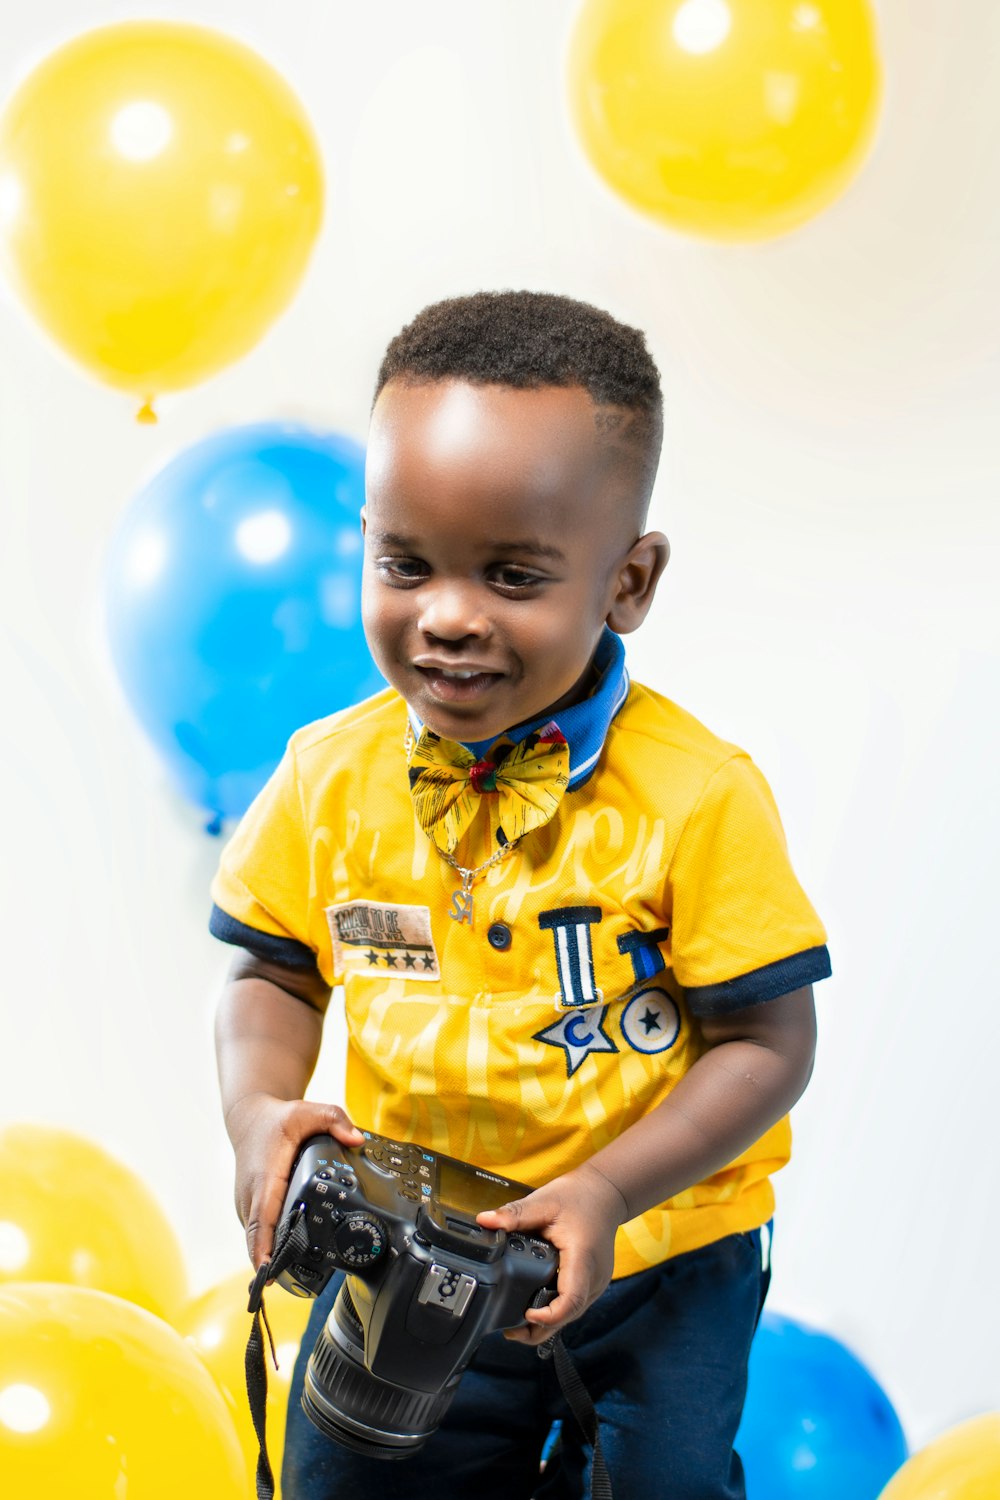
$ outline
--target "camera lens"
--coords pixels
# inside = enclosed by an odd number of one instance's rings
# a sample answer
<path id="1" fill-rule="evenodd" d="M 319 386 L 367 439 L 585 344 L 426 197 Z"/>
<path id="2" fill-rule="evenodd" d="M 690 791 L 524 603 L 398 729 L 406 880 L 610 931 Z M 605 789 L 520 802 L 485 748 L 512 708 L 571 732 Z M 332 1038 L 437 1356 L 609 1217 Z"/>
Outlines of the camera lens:
<path id="1" fill-rule="evenodd" d="M 382 1459 L 403 1459 L 420 1450 L 438 1427 L 458 1387 L 457 1373 L 440 1393 L 420 1392 L 380 1379 L 365 1369 L 363 1330 L 345 1280 L 308 1363 L 302 1399 L 303 1410 L 315 1426 L 327 1436 L 351 1450 Z"/>

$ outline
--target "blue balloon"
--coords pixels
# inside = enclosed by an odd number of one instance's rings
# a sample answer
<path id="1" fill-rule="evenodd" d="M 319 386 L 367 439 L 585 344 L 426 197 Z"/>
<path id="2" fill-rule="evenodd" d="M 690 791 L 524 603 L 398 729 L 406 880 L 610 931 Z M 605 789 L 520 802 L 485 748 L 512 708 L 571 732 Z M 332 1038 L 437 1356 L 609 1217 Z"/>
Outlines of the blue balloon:
<path id="1" fill-rule="evenodd" d="M 349 438 L 276 422 L 233 429 L 209 437 L 176 456 L 138 493 L 112 540 L 106 575 L 106 611 L 112 657 L 132 708 L 164 760 L 181 794 L 210 814 L 216 830 L 222 818 L 241 815 L 278 763 L 289 735 L 300 726 L 358 701 L 384 686 L 367 650 L 360 619 L 362 544 L 359 516 L 364 497 L 364 451 Z"/>
<path id="2" fill-rule="evenodd" d="M 877 1500 L 884 1486 L 909 1455 L 903 1430 L 889 1399 L 866 1367 L 836 1339 L 776 1314 L 764 1312 L 751 1350 L 748 1393 L 736 1446 L 744 1464 L 748 1500 Z"/>

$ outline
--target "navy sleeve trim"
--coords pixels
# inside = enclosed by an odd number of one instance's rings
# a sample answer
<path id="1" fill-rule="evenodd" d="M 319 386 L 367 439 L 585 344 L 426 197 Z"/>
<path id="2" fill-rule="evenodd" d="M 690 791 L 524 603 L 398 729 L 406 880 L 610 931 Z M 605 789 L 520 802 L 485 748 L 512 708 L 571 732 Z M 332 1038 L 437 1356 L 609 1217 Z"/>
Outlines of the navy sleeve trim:
<path id="1" fill-rule="evenodd" d="M 209 929 L 212 935 L 224 942 L 244 948 L 261 958 L 297 969 L 318 969 L 317 960 L 314 950 L 296 940 L 265 933 L 240 922 L 214 904 L 209 923 Z"/>
<path id="2" fill-rule="evenodd" d="M 695 1016 L 714 1017 L 773 999 L 830 976 L 832 969 L 828 947 L 824 945 L 788 957 L 736 978 L 719 984 L 689 988 L 684 992 L 690 1009 Z"/>

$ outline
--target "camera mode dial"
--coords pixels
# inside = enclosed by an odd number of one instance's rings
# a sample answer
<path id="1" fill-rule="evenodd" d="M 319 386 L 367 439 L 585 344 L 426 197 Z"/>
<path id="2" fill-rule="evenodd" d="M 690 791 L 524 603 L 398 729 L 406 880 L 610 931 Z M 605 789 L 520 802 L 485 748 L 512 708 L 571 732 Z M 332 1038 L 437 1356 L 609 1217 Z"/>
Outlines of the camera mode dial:
<path id="1" fill-rule="evenodd" d="M 346 1267 L 352 1269 L 362 1269 L 372 1264 L 382 1256 L 388 1243 L 388 1233 L 384 1222 L 369 1212 L 352 1212 L 338 1227 L 333 1239 L 333 1248 L 339 1261 Z"/>

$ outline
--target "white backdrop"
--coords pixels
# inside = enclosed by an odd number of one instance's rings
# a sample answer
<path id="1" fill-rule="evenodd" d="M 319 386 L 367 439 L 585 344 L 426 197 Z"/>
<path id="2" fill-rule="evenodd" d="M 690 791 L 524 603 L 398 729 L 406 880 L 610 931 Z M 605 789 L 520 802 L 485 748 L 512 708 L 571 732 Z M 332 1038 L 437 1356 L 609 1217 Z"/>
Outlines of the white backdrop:
<path id="1" fill-rule="evenodd" d="M 130 404 L 62 362 L 9 299 L 0 308 L 0 611 L 3 978 L 0 993 L 0 1118 L 58 1122 L 98 1139 L 148 1178 L 182 1237 L 196 1290 L 241 1264 L 242 1237 L 232 1212 L 230 1158 L 217 1107 L 210 1039 L 213 1004 L 228 959 L 206 933 L 207 887 L 220 847 L 172 792 L 119 696 L 101 633 L 100 564 L 116 518 L 153 468 L 191 442 L 226 425 L 277 417 L 309 420 L 363 438 L 372 382 L 385 341 L 426 301 L 478 287 L 523 286 L 581 295 L 646 328 L 665 381 L 668 436 L 652 515 L 675 549 L 650 622 L 627 643 L 632 671 L 750 750 L 775 786 L 798 870 L 829 926 L 836 976 L 818 989 L 821 1042 L 814 1081 L 796 1112 L 797 1159 L 780 1178 L 772 1306 L 825 1326 L 869 1360 L 917 1444 L 968 1414 L 1000 1406 L 1000 1308 L 993 1268 L 1000 1231 L 996 987 L 989 964 L 996 829 L 997 617 L 1000 175 L 999 9 L 989 0 L 879 0 L 887 85 L 882 127 L 867 169 L 840 203 L 791 238 L 753 247 L 718 247 L 672 236 L 634 217 L 603 190 L 579 158 L 563 113 L 562 54 L 575 0 L 296 2 L 201 0 L 155 6 L 39 0 L 4 14 L 0 94 L 52 47 L 91 24 L 148 15 L 211 23 L 252 44 L 286 75 L 309 111 L 325 150 L 329 208 L 318 249 L 295 304 L 254 353 L 204 387 L 162 403 L 159 427 L 138 427 Z M 342 1038 L 334 1017 L 313 1094 L 338 1099 Z"/>

